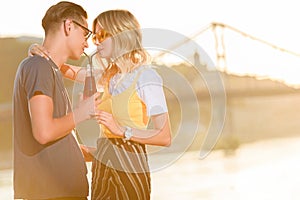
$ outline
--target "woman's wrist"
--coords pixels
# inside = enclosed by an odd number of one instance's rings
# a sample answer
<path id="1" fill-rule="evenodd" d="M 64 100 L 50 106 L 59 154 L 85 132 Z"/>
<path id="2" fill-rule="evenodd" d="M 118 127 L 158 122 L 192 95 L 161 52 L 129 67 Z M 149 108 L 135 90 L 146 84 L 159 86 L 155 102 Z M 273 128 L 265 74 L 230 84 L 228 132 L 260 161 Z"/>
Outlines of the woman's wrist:
<path id="1" fill-rule="evenodd" d="M 126 127 L 120 126 L 119 129 L 119 135 L 118 133 L 119 136 L 124 138 L 125 136 Z"/>
<path id="2" fill-rule="evenodd" d="M 130 140 L 133 135 L 132 130 L 133 129 L 127 126 L 120 126 L 119 129 L 120 132 L 118 134 L 119 136 L 127 140 Z"/>
<path id="3" fill-rule="evenodd" d="M 124 135 L 125 140 L 130 140 L 131 139 L 133 135 L 133 131 L 132 128 L 126 126 L 125 128 Z"/>

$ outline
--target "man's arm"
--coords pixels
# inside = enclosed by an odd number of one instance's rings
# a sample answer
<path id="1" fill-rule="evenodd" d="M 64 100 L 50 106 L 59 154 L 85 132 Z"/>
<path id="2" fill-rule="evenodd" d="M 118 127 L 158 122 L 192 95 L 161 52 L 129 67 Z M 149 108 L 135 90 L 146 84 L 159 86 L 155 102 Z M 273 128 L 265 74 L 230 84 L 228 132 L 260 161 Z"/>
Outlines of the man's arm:
<path id="1" fill-rule="evenodd" d="M 75 125 L 83 121 L 91 118 L 91 114 L 94 113 L 98 105 L 102 101 L 98 99 L 101 94 L 97 93 L 96 94 L 85 100 L 81 102 L 77 108 L 73 111 L 62 117 L 58 118 L 53 118 L 53 103 L 52 99 L 48 96 L 44 95 L 36 95 L 31 98 L 29 102 L 29 108 L 31 116 L 31 120 L 33 133 L 34 138 L 41 144 L 46 144 L 53 141 L 57 140 L 69 134 L 71 130 L 75 127 Z"/>

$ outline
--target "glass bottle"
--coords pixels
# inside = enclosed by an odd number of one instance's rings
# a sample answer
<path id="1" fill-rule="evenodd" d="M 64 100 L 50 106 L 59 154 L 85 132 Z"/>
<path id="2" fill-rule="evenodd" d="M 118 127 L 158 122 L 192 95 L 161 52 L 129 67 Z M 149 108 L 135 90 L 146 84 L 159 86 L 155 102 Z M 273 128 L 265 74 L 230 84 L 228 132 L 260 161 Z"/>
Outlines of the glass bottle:
<path id="1" fill-rule="evenodd" d="M 86 71 L 86 75 L 84 85 L 83 98 L 85 99 L 91 96 L 96 93 L 97 89 L 96 90 L 96 85 L 95 78 L 93 73 L 93 69 L 92 65 L 88 64 L 87 63 Z"/>

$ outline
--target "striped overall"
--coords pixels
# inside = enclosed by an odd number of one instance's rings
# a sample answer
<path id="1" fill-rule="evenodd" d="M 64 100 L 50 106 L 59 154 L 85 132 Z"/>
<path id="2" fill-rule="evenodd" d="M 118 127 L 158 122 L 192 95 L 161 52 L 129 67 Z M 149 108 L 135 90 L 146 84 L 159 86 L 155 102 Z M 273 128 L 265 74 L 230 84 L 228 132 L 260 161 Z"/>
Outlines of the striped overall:
<path id="1" fill-rule="evenodd" d="M 133 200 L 145 200 L 150 199 L 151 185 L 150 174 L 148 165 L 145 145 L 119 138 L 114 135 L 104 126 L 100 124 L 100 137 L 97 142 L 97 149 L 92 167 L 92 200 L 108 199 Z M 107 86 L 102 97 L 102 102 L 99 109 L 111 113 L 121 126 L 126 126 L 139 129 L 146 129 L 148 124 L 149 120 L 146 114 L 146 109 L 145 105 L 138 96 L 136 89 L 136 83 L 140 73 L 138 73 L 130 87 L 120 94 L 113 96 L 109 94 Z"/>

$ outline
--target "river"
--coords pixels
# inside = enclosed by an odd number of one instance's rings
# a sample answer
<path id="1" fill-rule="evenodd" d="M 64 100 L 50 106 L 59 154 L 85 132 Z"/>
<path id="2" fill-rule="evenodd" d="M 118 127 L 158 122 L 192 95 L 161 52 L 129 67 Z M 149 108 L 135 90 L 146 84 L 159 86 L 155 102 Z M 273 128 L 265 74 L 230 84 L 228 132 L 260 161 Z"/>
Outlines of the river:
<path id="1" fill-rule="evenodd" d="M 292 138 L 281 138 L 256 142 L 242 145 L 233 155 L 225 155 L 223 151 L 215 151 L 211 153 L 204 159 L 199 159 L 199 152 L 195 151 L 191 152 L 187 152 L 175 162 L 169 166 L 161 170 L 152 173 L 152 200 L 160 200 L 167 199 L 178 200 L 176 199 L 201 200 L 265 200 L 300 199 L 300 137 Z M 12 200 L 12 170 L 0 170 L 0 200 Z M 92 174 L 88 173 L 89 179 Z"/>

